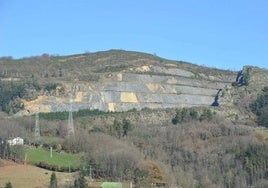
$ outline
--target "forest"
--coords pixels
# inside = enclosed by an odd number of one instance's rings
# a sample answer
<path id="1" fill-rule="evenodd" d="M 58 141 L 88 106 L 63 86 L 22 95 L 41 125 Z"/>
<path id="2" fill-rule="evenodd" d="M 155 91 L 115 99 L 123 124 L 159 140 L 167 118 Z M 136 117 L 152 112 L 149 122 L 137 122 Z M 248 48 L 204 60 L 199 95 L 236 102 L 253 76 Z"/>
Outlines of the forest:
<path id="1" fill-rule="evenodd" d="M 92 176 L 96 179 L 105 179 L 111 181 L 133 181 L 136 187 L 147 187 L 152 183 L 160 183 L 171 186 L 190 187 L 200 188 L 204 187 L 245 187 L 249 186 L 262 187 L 268 187 L 268 152 L 267 139 L 263 133 L 255 130 L 257 128 L 237 124 L 223 117 L 213 108 L 190 108 L 163 110 L 157 110 L 145 109 L 141 111 L 135 111 L 115 113 L 78 112 L 74 119 L 75 125 L 75 138 L 66 138 L 66 120 L 55 119 L 52 115 L 40 116 L 41 139 L 37 141 L 33 137 L 34 117 L 25 117 L 17 119 L 0 119 L 1 130 L 0 134 L 1 142 L 0 154 L 1 158 L 13 160 L 18 162 L 24 159 L 24 149 L 20 146 L 15 148 L 4 143 L 7 138 L 13 136 L 21 136 L 25 138 L 26 144 L 44 148 L 52 146 L 55 150 L 60 145 L 60 151 L 76 154 L 82 154 L 80 168 L 82 176 L 89 174 L 89 166 L 92 170 Z M 156 116 L 164 118 L 162 122 L 146 121 Z M 259 96 L 255 102 L 259 100 Z"/>

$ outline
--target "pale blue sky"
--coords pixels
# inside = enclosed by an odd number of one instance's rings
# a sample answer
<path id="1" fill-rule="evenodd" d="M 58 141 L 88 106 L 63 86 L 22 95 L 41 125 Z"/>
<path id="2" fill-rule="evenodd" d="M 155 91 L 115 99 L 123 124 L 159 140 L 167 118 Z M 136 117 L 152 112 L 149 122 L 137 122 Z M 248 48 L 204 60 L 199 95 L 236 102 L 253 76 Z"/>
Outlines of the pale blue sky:
<path id="1" fill-rule="evenodd" d="M 137 0 L 133 1 L 121 0 L 0 0 L 0 56 L 11 56 L 18 58 L 39 55 L 44 53 L 66 55 L 79 53 L 101 51 L 112 49 L 120 49 L 145 52 L 153 54 L 154 53 L 163 58 L 188 61 L 200 65 L 235 70 L 240 70 L 245 65 L 250 65 L 268 68 L 268 0 L 262 0 L 155 0 Z"/>

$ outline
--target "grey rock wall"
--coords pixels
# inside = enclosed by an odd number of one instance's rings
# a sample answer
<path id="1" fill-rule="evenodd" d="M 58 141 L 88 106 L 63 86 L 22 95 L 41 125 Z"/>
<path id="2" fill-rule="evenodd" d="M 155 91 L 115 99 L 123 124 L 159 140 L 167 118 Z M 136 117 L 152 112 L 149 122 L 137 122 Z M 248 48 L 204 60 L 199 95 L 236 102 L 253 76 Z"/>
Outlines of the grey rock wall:
<path id="1" fill-rule="evenodd" d="M 104 111 L 126 111 L 131 109 L 135 109 L 139 110 L 145 108 L 149 108 L 153 109 L 158 108 L 173 108 L 197 106 L 208 106 L 212 105 L 219 90 L 223 88 L 231 85 L 230 80 L 235 80 L 235 74 L 233 78 L 227 77 L 224 80 L 214 76 L 212 80 L 203 78 L 199 75 L 196 75 L 192 72 L 174 68 L 167 69 L 158 66 L 154 67 L 150 66 L 145 72 L 140 73 L 128 72 L 124 72 L 108 75 L 100 82 L 89 82 L 69 83 L 64 85 L 66 92 L 72 93 L 73 96 L 72 109 L 76 111 L 80 109 L 98 109 Z M 43 111 L 69 111 L 69 99 L 66 94 L 66 98 L 61 98 L 58 96 L 49 96 L 44 99 L 36 101 L 36 104 L 40 106 Z M 26 110 L 30 108 L 31 107 L 26 105 Z M 152 74 L 153 73 L 158 73 L 158 75 Z"/>

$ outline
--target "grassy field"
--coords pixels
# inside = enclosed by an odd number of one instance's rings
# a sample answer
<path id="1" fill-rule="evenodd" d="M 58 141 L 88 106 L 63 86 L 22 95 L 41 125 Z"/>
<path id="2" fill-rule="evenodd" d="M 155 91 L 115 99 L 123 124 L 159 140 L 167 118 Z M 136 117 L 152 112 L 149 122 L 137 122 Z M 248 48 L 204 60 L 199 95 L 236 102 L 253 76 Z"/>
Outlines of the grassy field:
<path id="1" fill-rule="evenodd" d="M 39 188 L 48 187 L 50 181 L 50 177 L 52 173 L 51 171 L 40 168 L 30 165 L 11 164 L 13 165 L 9 165 L 2 167 L 0 167 L 0 187 L 4 187 L 7 182 L 9 181 L 11 182 L 13 187 L 16 188 L 34 188 L 38 187 Z M 73 184 L 75 177 L 75 173 L 70 173 L 56 172 L 57 181 L 58 183 L 58 187 L 68 187 Z"/>
<path id="2" fill-rule="evenodd" d="M 0 188 L 3 188 L 7 182 L 11 182 L 12 186 L 15 188 L 47 188 L 49 185 L 50 179 L 52 172 L 52 171 L 36 167 L 36 166 L 25 164 L 19 164 L 9 161 L 1 160 L 0 158 Z M 64 188 L 69 187 L 74 184 L 75 179 L 78 177 L 78 172 L 67 173 L 65 172 L 56 172 L 55 171 L 57 180 L 58 188 Z M 99 188 L 102 183 L 102 182 L 97 180 L 91 181 L 89 180 L 88 176 L 84 178 L 86 178 L 87 184 L 88 184 L 90 188 Z M 123 183 L 123 188 L 130 188 L 129 183 L 125 183 L 124 185 Z"/>
<path id="3" fill-rule="evenodd" d="M 56 165 L 60 167 L 67 168 L 71 167 L 71 169 L 77 169 L 79 166 L 79 156 L 73 154 L 65 153 L 64 152 L 60 153 L 55 151 L 52 151 L 52 156 L 49 150 L 46 150 L 38 148 L 27 148 L 25 151 L 25 155 L 26 161 L 27 163 L 31 163 L 37 165 L 41 162 L 43 162 L 50 165 Z"/>

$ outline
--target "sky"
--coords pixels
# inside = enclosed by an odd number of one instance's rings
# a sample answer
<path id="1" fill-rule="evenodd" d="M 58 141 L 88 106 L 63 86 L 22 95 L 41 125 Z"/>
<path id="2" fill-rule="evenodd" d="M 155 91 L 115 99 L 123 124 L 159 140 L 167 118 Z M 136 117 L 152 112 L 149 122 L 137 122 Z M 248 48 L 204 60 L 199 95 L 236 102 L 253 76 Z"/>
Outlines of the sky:
<path id="1" fill-rule="evenodd" d="M 268 0 L 262 0 L 164 0 L 137 0 L 133 1 L 121 0 L 0 0 L 0 57 L 11 55 L 14 59 L 39 55 L 46 53 L 53 55 L 68 55 L 89 52 L 104 51 L 112 49 L 119 49 L 149 53 L 168 59 L 187 61 L 198 65 L 231 70 L 241 70 L 245 64 L 268 69 Z"/>

